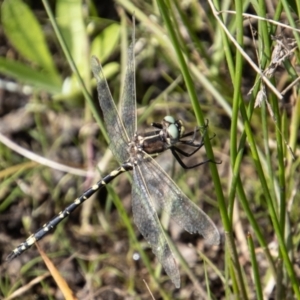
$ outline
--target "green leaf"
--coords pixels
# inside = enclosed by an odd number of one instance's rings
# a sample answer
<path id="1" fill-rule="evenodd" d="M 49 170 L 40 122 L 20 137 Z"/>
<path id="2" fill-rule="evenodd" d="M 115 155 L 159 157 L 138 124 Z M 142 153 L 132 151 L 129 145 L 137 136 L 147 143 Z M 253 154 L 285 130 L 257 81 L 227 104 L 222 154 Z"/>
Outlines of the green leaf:
<path id="1" fill-rule="evenodd" d="M 6 35 L 12 44 L 24 58 L 28 59 L 47 71 L 48 73 L 52 73 L 59 78 L 50 53 L 47 46 L 43 32 L 35 16 L 26 4 L 19 0 L 5 0 L 2 5 L 1 14 L 3 28 Z"/>
<path id="2" fill-rule="evenodd" d="M 56 16 L 58 25 L 72 57 L 81 75 L 84 80 L 90 77 L 90 69 L 89 64 L 90 60 L 89 49 L 89 43 L 85 23 L 82 6 L 82 0 L 57 0 L 56 3 Z"/>
<path id="3" fill-rule="evenodd" d="M 293 10 L 293 12 L 297 14 L 297 5 L 295 0 L 288 0 L 287 2 L 292 10 Z"/>
<path id="4" fill-rule="evenodd" d="M 120 32 L 120 25 L 115 23 L 113 23 L 104 30 L 93 40 L 91 48 L 91 55 L 95 55 L 100 61 L 102 65 L 103 63 L 112 52 L 113 50 L 116 46 L 119 40 Z"/>
<path id="5" fill-rule="evenodd" d="M 61 86 L 57 79 L 55 75 L 35 70 L 19 62 L 2 58 L 0 56 L 0 73 L 10 76 L 21 82 L 29 85 L 38 90 L 44 90 L 52 94 L 60 93 L 61 89 Z"/>

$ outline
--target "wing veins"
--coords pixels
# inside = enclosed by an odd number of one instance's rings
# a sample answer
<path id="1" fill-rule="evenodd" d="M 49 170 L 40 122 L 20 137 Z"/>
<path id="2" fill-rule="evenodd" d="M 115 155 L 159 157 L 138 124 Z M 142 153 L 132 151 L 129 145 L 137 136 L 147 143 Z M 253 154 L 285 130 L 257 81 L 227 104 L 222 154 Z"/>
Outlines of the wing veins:
<path id="1" fill-rule="evenodd" d="M 176 287 L 180 288 L 180 276 L 178 268 L 171 250 L 168 243 L 154 207 L 148 190 L 139 166 L 139 165 L 135 167 L 133 175 L 132 194 L 132 205 L 134 221 L 136 225 L 141 233 L 151 246 L 153 252 Z"/>
<path id="2" fill-rule="evenodd" d="M 129 140 L 128 134 L 120 117 L 116 106 L 107 83 L 105 76 L 104 76 L 102 67 L 98 59 L 93 56 L 91 60 L 92 71 L 97 82 L 97 87 L 99 103 L 102 110 L 104 119 L 110 140 L 110 147 L 115 157 L 122 163 L 128 158 L 127 147 Z"/>
<path id="3" fill-rule="evenodd" d="M 174 221 L 187 231 L 191 233 L 198 233 L 202 235 L 209 244 L 219 244 L 220 240 L 220 235 L 218 230 L 208 215 L 202 210 L 186 196 L 164 170 L 160 167 L 158 163 L 148 155 L 146 153 L 145 156 L 144 161 L 140 166 L 144 179 L 147 184 L 150 195 L 154 198 L 159 207 L 169 214 Z"/>

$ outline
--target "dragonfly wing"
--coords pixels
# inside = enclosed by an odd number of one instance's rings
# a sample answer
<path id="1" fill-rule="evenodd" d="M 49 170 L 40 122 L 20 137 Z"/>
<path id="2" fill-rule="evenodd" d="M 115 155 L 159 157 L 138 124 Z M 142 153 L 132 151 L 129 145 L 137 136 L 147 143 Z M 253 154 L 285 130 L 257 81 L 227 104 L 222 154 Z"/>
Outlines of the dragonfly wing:
<path id="1" fill-rule="evenodd" d="M 97 82 L 97 88 L 99 101 L 103 114 L 108 134 L 111 140 L 110 147 L 114 155 L 118 160 L 121 164 L 122 163 L 127 160 L 129 155 L 127 151 L 127 145 L 129 141 L 128 135 L 120 118 L 116 106 L 112 97 L 106 80 L 103 73 L 102 67 L 98 59 L 93 56 L 91 62 L 92 71 Z"/>
<path id="2" fill-rule="evenodd" d="M 137 128 L 136 119 L 136 94 L 135 71 L 135 60 L 134 56 L 135 34 L 135 22 L 133 22 L 132 40 L 127 52 L 127 65 L 125 79 L 124 87 L 122 96 L 121 113 L 121 118 L 126 127 L 127 132 L 129 137 L 133 137 L 136 132 Z"/>
<path id="3" fill-rule="evenodd" d="M 180 276 L 178 268 L 162 228 L 156 212 L 152 203 L 152 201 L 138 165 L 136 166 L 133 173 L 132 196 L 132 205 L 134 221 L 136 225 L 141 233 L 151 246 L 153 252 L 176 287 L 180 288 Z"/>
<path id="4" fill-rule="evenodd" d="M 150 194 L 155 200 L 160 208 L 167 212 L 182 228 L 191 233 L 199 233 L 205 238 L 208 243 L 217 245 L 220 241 L 220 235 L 218 230 L 208 215 L 192 202 L 180 189 L 164 170 L 159 166 L 157 162 L 148 155 L 145 155 L 144 162 L 140 166 L 145 182 L 147 182 L 147 186 Z"/>

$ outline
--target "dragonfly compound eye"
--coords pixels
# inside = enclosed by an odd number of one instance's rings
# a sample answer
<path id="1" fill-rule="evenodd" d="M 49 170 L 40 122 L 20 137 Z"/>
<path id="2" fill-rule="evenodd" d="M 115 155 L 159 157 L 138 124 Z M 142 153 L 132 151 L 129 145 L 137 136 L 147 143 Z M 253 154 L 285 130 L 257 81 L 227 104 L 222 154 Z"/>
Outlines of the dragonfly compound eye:
<path id="1" fill-rule="evenodd" d="M 167 127 L 167 132 L 171 140 L 172 141 L 176 142 L 178 140 L 179 136 L 179 128 L 174 124 L 170 124 L 168 128 Z"/>
<path id="2" fill-rule="evenodd" d="M 171 116 L 165 116 L 163 120 L 164 121 L 167 123 L 171 124 L 175 124 L 175 119 Z"/>

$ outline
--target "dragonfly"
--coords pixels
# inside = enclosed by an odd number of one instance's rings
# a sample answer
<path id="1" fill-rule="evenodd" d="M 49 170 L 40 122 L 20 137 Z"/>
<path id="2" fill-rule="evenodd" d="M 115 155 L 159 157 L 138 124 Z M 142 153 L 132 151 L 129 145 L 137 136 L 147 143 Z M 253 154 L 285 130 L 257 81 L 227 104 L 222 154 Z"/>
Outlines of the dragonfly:
<path id="1" fill-rule="evenodd" d="M 128 49 L 128 54 L 124 88 L 121 101 L 120 115 L 113 99 L 101 65 L 98 59 L 93 56 L 91 60 L 91 68 L 97 83 L 98 98 L 110 140 L 110 148 L 114 156 L 121 163 L 119 167 L 101 179 L 40 229 L 29 237 L 8 255 L 7 260 L 9 261 L 20 255 L 56 227 L 61 221 L 67 217 L 80 205 L 96 192 L 122 173 L 129 171 L 133 172 L 132 191 L 132 202 L 133 220 L 142 235 L 150 245 L 153 252 L 176 288 L 180 288 L 180 275 L 179 270 L 156 211 L 156 206 L 170 215 L 172 219 L 188 232 L 201 234 L 209 244 L 220 244 L 220 235 L 218 229 L 209 216 L 191 201 L 154 159 L 159 153 L 170 150 L 181 166 L 186 169 L 194 168 L 212 160 L 208 160 L 191 166 L 186 165 L 179 156 L 192 156 L 205 144 L 202 137 L 199 143 L 195 141 L 199 127 L 186 134 L 182 120 L 176 120 L 171 116 L 166 116 L 161 123 L 152 123 L 153 130 L 144 134 L 137 134 L 136 96 L 134 47 L 135 41 L 135 33 L 133 28 L 132 41 Z M 178 147 L 181 145 L 190 146 L 194 148 L 189 154 Z M 208 125 L 206 123 L 205 132 Z"/>

